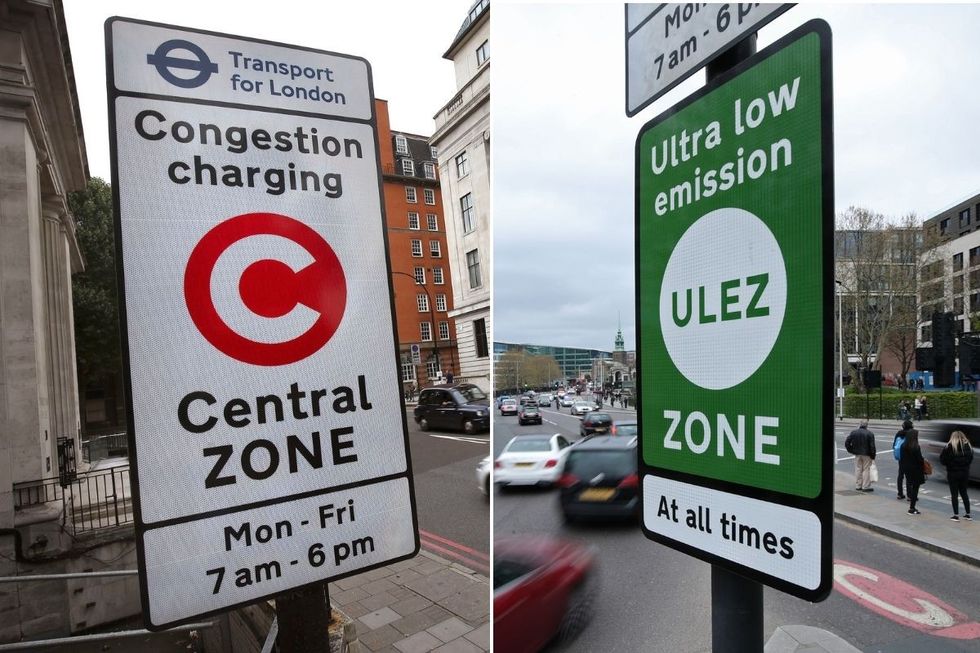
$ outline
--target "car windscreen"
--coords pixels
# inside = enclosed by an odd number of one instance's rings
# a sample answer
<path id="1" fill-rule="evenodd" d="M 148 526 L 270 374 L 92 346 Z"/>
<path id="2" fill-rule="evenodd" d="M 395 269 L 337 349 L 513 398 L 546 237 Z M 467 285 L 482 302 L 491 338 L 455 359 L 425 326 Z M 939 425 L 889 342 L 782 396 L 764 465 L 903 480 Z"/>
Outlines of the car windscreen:
<path id="1" fill-rule="evenodd" d="M 638 433 L 638 428 L 637 424 L 616 424 L 616 435 L 625 436 L 636 436 Z"/>
<path id="2" fill-rule="evenodd" d="M 477 386 L 464 386 L 456 389 L 466 400 L 468 402 L 479 400 L 487 399 L 487 395 Z"/>
<path id="3" fill-rule="evenodd" d="M 608 477 L 619 478 L 627 476 L 636 472 L 636 452 L 632 448 L 622 450 L 597 450 L 591 451 L 585 450 L 573 451 L 569 456 L 565 465 L 565 472 L 586 480 L 590 479 L 601 473 Z"/>
<path id="4" fill-rule="evenodd" d="M 537 407 L 533 406 L 527 406 L 523 409 L 525 414 L 534 413 L 538 413 L 539 411 Z"/>
<path id="5" fill-rule="evenodd" d="M 502 558 L 499 554 L 494 557 L 493 570 L 493 585 L 495 590 L 524 576 L 530 573 L 534 568 L 533 566 L 524 561 Z"/>
<path id="6" fill-rule="evenodd" d="M 608 414 L 602 413 L 592 413 L 588 416 L 588 420 L 590 424 L 609 424 L 612 422 L 611 418 Z"/>
<path id="7" fill-rule="evenodd" d="M 506 452 L 547 452 L 551 450 L 550 438 L 521 437 L 514 440 L 506 447 Z"/>

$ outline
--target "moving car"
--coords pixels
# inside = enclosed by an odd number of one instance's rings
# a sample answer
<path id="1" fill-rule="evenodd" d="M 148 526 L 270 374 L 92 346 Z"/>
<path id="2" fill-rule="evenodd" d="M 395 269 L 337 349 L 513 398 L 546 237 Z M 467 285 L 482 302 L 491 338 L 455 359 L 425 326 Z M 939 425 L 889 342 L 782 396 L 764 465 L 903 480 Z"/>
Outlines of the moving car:
<path id="1" fill-rule="evenodd" d="M 612 425 L 612 418 L 608 413 L 600 412 L 590 412 L 583 417 L 580 426 L 580 435 L 584 437 L 595 434 L 604 434 L 608 432 Z"/>
<path id="2" fill-rule="evenodd" d="M 566 641 L 573 639 L 586 625 L 591 615 L 597 589 L 596 556 L 592 548 L 577 542 L 542 535 L 501 537 L 494 542 L 493 579 L 494 649 L 511 653 L 531 653 L 541 650 L 553 640 Z"/>
<path id="3" fill-rule="evenodd" d="M 477 385 L 462 383 L 464 384 L 438 386 L 422 389 L 419 395 L 418 405 L 414 408 L 414 419 L 422 430 L 437 429 L 459 429 L 469 434 L 482 430 L 489 430 L 489 399 Z"/>
<path id="4" fill-rule="evenodd" d="M 549 406 L 554 402 L 552 395 L 547 393 L 542 393 L 537 396 L 537 406 L 544 407 Z"/>
<path id="5" fill-rule="evenodd" d="M 561 473 L 561 467 L 571 443 L 561 434 L 528 434 L 513 437 L 507 444 L 494 462 L 493 481 L 499 487 L 514 485 L 527 485 L 550 486 L 557 481 Z"/>
<path id="6" fill-rule="evenodd" d="M 571 407 L 575 402 L 574 395 L 570 394 L 565 394 L 561 399 L 561 407 Z"/>
<path id="7" fill-rule="evenodd" d="M 508 395 L 502 395 L 496 398 L 496 407 L 499 409 L 501 405 L 504 400 L 512 399 L 513 398 Z"/>
<path id="8" fill-rule="evenodd" d="M 610 430 L 610 435 L 621 436 L 638 436 L 639 434 L 637 421 L 633 420 L 628 421 L 614 421 Z"/>
<path id="9" fill-rule="evenodd" d="M 483 494 L 489 499 L 490 495 L 491 471 L 491 460 L 490 455 L 481 460 L 476 469 L 476 475 L 478 483 L 478 487 Z"/>
<path id="10" fill-rule="evenodd" d="M 924 458 L 931 462 L 934 472 L 934 478 L 946 479 L 946 470 L 939 460 L 940 454 L 947 444 L 953 431 L 959 430 L 965 434 L 974 449 L 974 461 L 970 468 L 969 477 L 971 481 L 980 482 L 980 436 L 980 420 L 964 419 L 931 420 L 924 422 L 916 422 L 915 427 L 919 432 L 920 445 Z"/>
<path id="11" fill-rule="evenodd" d="M 639 483 L 637 469 L 636 437 L 595 436 L 576 444 L 567 456 L 559 482 L 560 504 L 565 521 L 570 522 L 582 518 L 616 518 L 639 519 Z"/>
<path id="12" fill-rule="evenodd" d="M 521 409 L 518 415 L 518 420 L 520 425 L 524 425 L 533 423 L 538 424 L 542 424 L 542 417 L 537 406 L 527 405 Z"/>
<path id="13" fill-rule="evenodd" d="M 571 408 L 571 415 L 585 415 L 593 410 L 593 405 L 587 402 L 581 401 L 575 401 Z"/>
<path id="14" fill-rule="evenodd" d="M 518 405 L 516 400 L 512 399 L 506 399 L 499 405 L 500 415 L 516 415 L 518 412 Z"/>

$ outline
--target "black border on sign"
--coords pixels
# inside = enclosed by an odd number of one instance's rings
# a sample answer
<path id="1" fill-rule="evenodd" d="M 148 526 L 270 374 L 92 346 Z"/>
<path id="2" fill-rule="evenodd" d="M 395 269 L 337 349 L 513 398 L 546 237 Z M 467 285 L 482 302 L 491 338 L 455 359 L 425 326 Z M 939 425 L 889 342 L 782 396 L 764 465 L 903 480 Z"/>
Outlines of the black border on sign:
<path id="1" fill-rule="evenodd" d="M 751 29 L 734 35 L 720 46 L 707 58 L 665 87 L 657 91 L 648 99 L 639 104 L 635 109 L 631 110 L 629 106 L 629 73 L 630 69 L 629 40 L 640 28 L 656 16 L 669 3 L 663 3 L 631 31 L 628 27 L 628 8 L 624 5 L 624 53 L 625 57 L 624 74 L 624 104 L 627 117 L 633 117 L 665 94 L 713 61 L 732 46 L 768 24 L 791 8 L 796 3 L 787 3 L 759 22 L 754 24 Z M 708 4 L 707 7 L 720 7 L 720 4 Z"/>
<path id="2" fill-rule="evenodd" d="M 272 598 L 282 593 L 344 578 L 417 556 L 421 548 L 406 409 L 403 392 L 398 392 L 406 465 L 405 472 L 392 475 L 216 511 L 217 514 L 227 514 L 349 488 L 360 487 L 404 477 L 408 484 L 414 542 L 414 548 L 410 553 L 333 576 L 327 576 L 315 581 L 291 587 L 218 609 L 159 624 L 151 622 L 144 544 L 144 536 L 147 531 L 173 524 L 195 521 L 215 514 L 210 512 L 146 525 L 142 517 L 136 450 L 137 441 L 134 415 L 122 243 L 116 118 L 115 105 L 118 97 L 142 97 L 263 112 L 295 115 L 370 125 L 374 131 L 374 152 L 376 167 L 393 343 L 394 378 L 400 379 L 399 344 L 389 249 L 388 225 L 385 206 L 371 62 L 361 57 L 271 41 L 112 15 L 104 24 L 111 181 L 113 205 L 118 307 L 124 382 L 128 391 L 126 397 L 127 437 L 130 454 L 130 471 L 139 574 L 139 581 L 144 623 L 149 631 L 159 631 Z M 112 26 L 119 21 L 263 44 L 360 61 L 366 66 L 370 119 L 365 119 L 220 102 L 210 102 L 189 98 L 177 98 L 119 91 L 115 86 L 112 41 Z"/>
<path id="3" fill-rule="evenodd" d="M 820 424 L 814 428 L 822 435 L 821 489 L 817 496 L 811 499 L 646 465 L 643 454 L 643 438 L 639 438 L 637 450 L 640 479 L 640 510 L 643 515 L 643 480 L 647 474 L 808 511 L 816 515 L 820 522 L 821 537 L 820 582 L 816 589 L 808 589 L 648 530 L 641 517 L 641 529 L 647 538 L 807 601 L 818 602 L 826 599 L 832 589 L 833 477 L 834 453 L 835 449 L 833 407 L 834 396 L 832 355 L 834 335 L 834 238 L 834 181 L 832 63 L 832 36 L 830 26 L 823 20 L 815 19 L 807 22 L 766 48 L 722 74 L 704 87 L 642 126 L 635 143 L 635 180 L 634 184 L 635 234 L 640 233 L 640 143 L 645 132 L 749 69 L 809 34 L 817 34 L 820 42 L 821 87 L 822 213 L 822 264 L 823 336 L 821 344 L 824 353 L 820 388 Z M 642 254 L 642 244 L 635 237 L 635 289 L 637 350 L 641 352 L 641 279 L 639 264 Z M 642 424 L 643 403 L 642 377 L 642 357 L 638 356 L 637 361 L 637 422 Z"/>

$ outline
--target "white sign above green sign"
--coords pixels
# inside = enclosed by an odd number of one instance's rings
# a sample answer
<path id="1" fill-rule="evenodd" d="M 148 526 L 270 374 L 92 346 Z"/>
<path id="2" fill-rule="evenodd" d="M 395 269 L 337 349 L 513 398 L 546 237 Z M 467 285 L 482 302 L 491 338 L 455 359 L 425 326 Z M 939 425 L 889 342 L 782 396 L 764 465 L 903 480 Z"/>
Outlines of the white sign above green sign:
<path id="1" fill-rule="evenodd" d="M 812 21 L 711 82 L 708 86 L 643 127 L 637 140 L 636 233 L 639 377 L 644 530 L 648 537 L 810 601 L 823 599 L 831 589 L 831 565 L 833 430 L 832 426 L 833 204 L 830 29 L 823 21 Z"/>

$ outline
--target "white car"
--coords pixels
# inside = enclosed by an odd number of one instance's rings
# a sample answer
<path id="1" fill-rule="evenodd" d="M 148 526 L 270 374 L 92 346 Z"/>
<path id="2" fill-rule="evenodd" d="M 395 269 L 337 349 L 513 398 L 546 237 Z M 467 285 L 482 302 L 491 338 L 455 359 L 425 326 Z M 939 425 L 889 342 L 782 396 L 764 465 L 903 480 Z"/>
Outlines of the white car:
<path id="1" fill-rule="evenodd" d="M 489 500 L 490 491 L 491 458 L 488 456 L 481 460 L 476 469 L 476 475 L 479 489 Z"/>
<path id="2" fill-rule="evenodd" d="M 581 401 L 576 401 L 572 404 L 571 411 L 571 415 L 584 415 L 590 412 L 594 409 L 594 405 L 587 402 Z"/>
<path id="3" fill-rule="evenodd" d="M 572 407 L 575 402 L 574 395 L 571 394 L 567 394 L 562 397 L 561 402 L 561 407 Z"/>
<path id="4" fill-rule="evenodd" d="M 560 477 L 564 462 L 571 444 L 565 437 L 559 434 L 529 434 L 516 436 L 509 441 L 494 463 L 493 481 L 496 486 L 501 487 L 511 485 L 537 485 L 550 486 L 555 484 Z"/>

